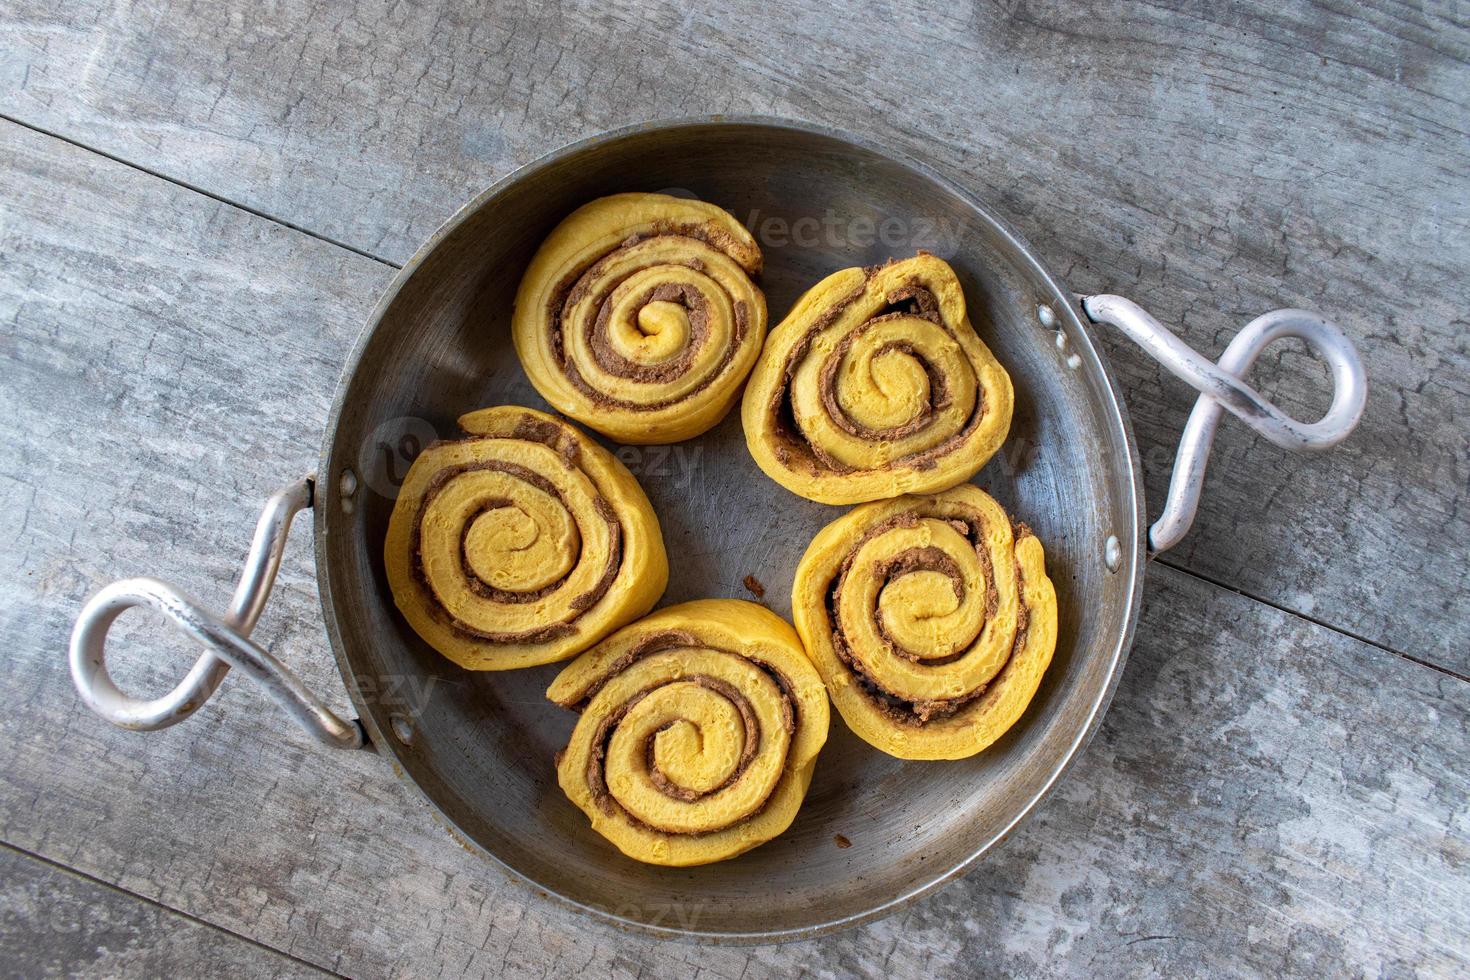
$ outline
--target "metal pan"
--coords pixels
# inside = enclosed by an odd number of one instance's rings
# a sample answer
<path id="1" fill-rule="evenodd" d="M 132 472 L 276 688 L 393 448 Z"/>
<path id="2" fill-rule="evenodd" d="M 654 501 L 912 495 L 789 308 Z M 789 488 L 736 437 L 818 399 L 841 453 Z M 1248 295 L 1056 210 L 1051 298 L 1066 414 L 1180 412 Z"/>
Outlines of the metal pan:
<path id="1" fill-rule="evenodd" d="M 348 361 L 326 429 L 319 471 L 271 499 L 232 605 L 221 617 L 161 582 L 136 578 L 107 587 L 84 607 L 71 640 L 72 673 L 85 703 L 116 724 L 146 731 L 180 722 L 207 699 L 231 666 L 246 671 L 328 747 L 374 747 L 427 796 L 454 834 L 552 896 L 604 920 L 660 934 L 742 942 L 804 938 L 889 913 L 963 872 L 1032 813 L 1084 747 L 1107 707 L 1131 641 L 1148 556 L 1175 543 L 1191 523 L 1213 431 L 1224 409 L 1289 450 L 1321 449 L 1344 439 L 1362 413 L 1366 387 L 1362 366 L 1342 332 L 1311 313 L 1279 310 L 1250 324 L 1215 365 L 1192 351 L 1141 310 L 1118 296 L 1072 297 L 1017 234 L 967 192 L 923 167 L 863 140 L 817 126 L 768 119 L 722 117 L 637 126 L 570 145 L 514 173 L 468 204 L 425 244 L 391 284 Z M 417 445 L 453 433 L 460 412 L 500 402 L 542 406 L 519 368 L 508 333 L 512 296 L 531 253 L 554 224 L 578 205 L 611 191 L 676 189 L 719 204 L 750 223 L 767 255 L 764 281 L 774 321 L 806 287 L 832 271 L 928 249 L 951 262 L 965 285 L 973 322 L 1015 380 L 1017 411 L 1007 447 L 975 479 L 1039 533 L 1059 595 L 1060 637 L 1055 660 L 1026 716 L 1002 741 L 975 758 L 951 763 L 902 763 L 853 738 L 836 717 L 805 806 L 785 835 L 730 862 L 676 871 L 626 860 L 591 829 L 556 786 L 552 757 L 565 743 L 574 719 L 542 697 L 556 667 L 486 675 L 462 672 L 425 646 L 395 613 L 380 555 L 395 486 Z M 672 568 L 666 604 L 704 596 L 745 596 L 745 575 L 765 583 L 767 605 L 786 616 L 795 564 L 814 531 L 842 511 L 796 498 L 763 476 L 747 454 L 735 411 L 712 433 L 680 446 L 617 449 L 647 490 L 664 527 Z M 341 720 L 248 636 L 265 602 L 291 515 L 312 507 L 319 586 L 328 636 L 360 719 Z M 1186 429 L 1165 514 L 1146 534 L 1138 454 L 1128 417 L 1089 320 L 1118 326 L 1202 394 Z M 106 629 L 123 610 L 141 604 L 158 609 L 210 648 L 178 689 L 150 702 L 118 692 L 103 665 Z M 1302 337 L 1330 366 L 1336 387 L 1331 410 L 1314 426 L 1288 419 L 1240 380 L 1263 345 L 1285 335 Z"/>

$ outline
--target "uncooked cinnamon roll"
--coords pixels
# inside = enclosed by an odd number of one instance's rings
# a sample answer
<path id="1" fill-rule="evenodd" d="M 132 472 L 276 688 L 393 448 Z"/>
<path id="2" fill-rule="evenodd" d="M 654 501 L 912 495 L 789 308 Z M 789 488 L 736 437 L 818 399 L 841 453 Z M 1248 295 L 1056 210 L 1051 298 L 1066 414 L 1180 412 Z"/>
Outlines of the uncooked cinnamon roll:
<path id="1" fill-rule="evenodd" d="M 526 373 L 537 390 L 557 409 L 612 438 L 627 443 L 668 443 L 694 437 L 718 423 L 732 406 L 765 340 L 766 300 L 751 278 L 761 270 L 761 253 L 748 231 L 726 212 L 711 204 L 658 194 L 630 193 L 600 198 L 576 210 L 552 231 L 535 255 L 518 289 L 513 320 L 513 339 Z"/>
<path id="2" fill-rule="evenodd" d="M 827 504 L 848 504 L 908 493 L 940 490 L 970 478 L 995 453 L 1007 435 L 1014 405 L 1011 379 L 971 327 L 960 282 L 946 262 L 922 252 L 916 257 L 874 268 L 850 268 L 830 275 L 807 292 L 770 336 L 743 396 L 742 418 L 749 451 L 766 474 L 796 494 Z"/>
<path id="3" fill-rule="evenodd" d="M 826 692 L 791 627 L 764 607 L 738 600 L 701 600 L 663 609 L 615 633 L 565 668 L 546 693 L 551 700 L 582 712 L 567 747 L 557 760 L 562 791 L 590 818 L 593 829 L 637 861 L 670 866 L 698 865 L 730 858 L 780 835 L 794 819 L 811 781 L 816 758 L 827 737 L 829 714 Z"/>
<path id="4" fill-rule="evenodd" d="M 997 740 L 1019 719 L 1036 692 L 1053 655 L 1057 636 L 1056 595 L 1044 567 L 1043 546 L 1024 524 L 1013 523 L 997 502 L 970 483 L 936 495 L 903 497 L 859 506 L 818 532 L 799 565 L 793 590 L 794 623 L 840 714 L 855 733 L 885 753 L 904 759 L 959 759 L 977 754 Z"/>
<path id="5" fill-rule="evenodd" d="M 391 515 L 385 547 L 386 571 L 395 602 L 414 630 L 440 653 L 466 669 L 498 671 L 567 659 L 651 609 L 667 583 L 667 560 L 657 518 L 637 481 L 618 460 L 569 424 L 531 409 L 504 405 L 471 413 L 458 420 L 466 438 L 432 444 L 413 461 Z"/>

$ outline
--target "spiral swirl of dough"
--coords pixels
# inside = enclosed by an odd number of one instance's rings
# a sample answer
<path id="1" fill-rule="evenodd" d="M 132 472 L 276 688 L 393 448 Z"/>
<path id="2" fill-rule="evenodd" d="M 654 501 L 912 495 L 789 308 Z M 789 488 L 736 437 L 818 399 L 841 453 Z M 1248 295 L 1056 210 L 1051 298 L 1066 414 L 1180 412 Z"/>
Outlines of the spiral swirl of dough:
<path id="1" fill-rule="evenodd" d="M 798 631 L 843 718 L 857 735 L 888 754 L 907 759 L 956 759 L 978 754 L 1006 732 L 1023 714 L 1053 656 L 1057 634 L 1056 595 L 1045 569 L 1042 545 L 1024 524 L 1014 524 L 997 502 L 970 483 L 936 495 L 904 497 L 861 505 L 818 532 L 799 564 L 793 592 L 793 617 Z"/>
<path id="2" fill-rule="evenodd" d="M 760 351 L 766 332 L 766 299 L 752 279 L 761 269 L 761 254 L 751 234 L 730 215 L 714 205 L 658 194 L 619 194 L 593 201 L 569 215 L 544 241 L 522 279 L 516 298 L 512 330 L 516 349 L 533 386 L 558 410 L 610 437 L 626 443 L 667 443 L 688 439 L 709 429 L 727 415 Z"/>
<path id="3" fill-rule="evenodd" d="M 959 279 L 944 261 L 922 253 L 878 268 L 841 270 L 814 286 L 772 332 L 744 394 L 742 416 L 749 451 L 765 473 L 791 491 L 822 503 L 849 504 L 909 493 L 941 490 L 968 479 L 993 455 L 1008 434 L 1013 408 L 1011 379 L 971 328 Z"/>
<path id="4" fill-rule="evenodd" d="M 632 858 L 657 865 L 689 866 L 727 859 L 767 841 L 788 828 L 803 800 L 828 729 L 829 713 L 826 691 L 790 626 L 762 606 L 737 600 L 701 600 L 661 610 L 619 631 L 566 667 L 547 692 L 551 700 L 582 712 L 570 741 L 558 761 L 559 783 L 569 799 L 587 814 L 594 829 Z"/>
<path id="5" fill-rule="evenodd" d="M 415 631 L 440 653 L 467 669 L 494 670 L 531 666 L 570 658 L 655 605 L 667 581 L 667 560 L 657 519 L 638 482 L 617 459 L 567 423 L 530 409 L 504 405 L 471 413 L 458 420 L 467 438 L 432 444 L 415 459 L 396 499 L 385 544 L 385 561 L 394 601 Z"/>

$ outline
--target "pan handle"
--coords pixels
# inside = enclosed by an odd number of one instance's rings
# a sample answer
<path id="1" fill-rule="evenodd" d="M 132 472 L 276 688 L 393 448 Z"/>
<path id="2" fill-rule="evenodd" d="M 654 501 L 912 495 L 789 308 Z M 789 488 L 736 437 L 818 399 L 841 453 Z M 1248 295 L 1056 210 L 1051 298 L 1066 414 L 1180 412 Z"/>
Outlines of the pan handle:
<path id="1" fill-rule="evenodd" d="M 293 718 L 321 743 L 334 748 L 370 748 L 360 721 L 345 721 L 325 706 L 285 665 L 249 638 L 266 603 L 280 565 L 292 517 L 313 504 L 314 480 L 309 476 L 273 494 L 264 507 L 228 613 L 219 617 L 173 586 L 152 578 L 125 579 L 108 585 L 87 602 L 75 623 L 70 642 L 70 665 L 73 681 L 85 704 L 104 719 L 128 730 L 149 731 L 170 727 L 190 716 L 210 698 L 232 666 L 252 677 Z M 105 645 L 109 628 L 124 611 L 135 606 L 148 606 L 163 614 L 175 627 L 208 647 L 184 678 L 171 692 L 150 700 L 137 699 L 119 690 L 106 668 Z"/>
<path id="2" fill-rule="evenodd" d="M 1317 314 L 1300 309 L 1280 309 L 1255 318 L 1231 340 L 1218 362 L 1212 364 L 1131 300 L 1115 295 L 1084 296 L 1081 307 L 1091 321 L 1116 326 L 1166 368 L 1201 393 L 1184 428 L 1163 512 L 1150 528 L 1148 544 L 1151 557 L 1174 546 L 1185 536 L 1194 521 L 1213 440 L 1223 409 L 1231 412 L 1272 443 L 1295 452 L 1320 451 L 1337 445 L 1353 431 L 1364 412 L 1367 390 L 1366 372 L 1356 349 L 1340 328 Z M 1319 422 L 1305 423 L 1288 416 L 1243 380 L 1260 353 L 1275 340 L 1287 337 L 1301 338 L 1330 368 L 1334 388 L 1331 406 Z"/>

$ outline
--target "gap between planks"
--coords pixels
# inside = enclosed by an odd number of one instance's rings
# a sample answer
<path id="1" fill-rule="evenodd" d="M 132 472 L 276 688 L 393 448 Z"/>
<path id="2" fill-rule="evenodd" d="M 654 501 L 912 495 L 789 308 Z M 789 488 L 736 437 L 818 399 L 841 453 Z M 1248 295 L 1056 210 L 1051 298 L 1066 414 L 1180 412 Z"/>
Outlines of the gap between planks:
<path id="1" fill-rule="evenodd" d="M 7 841 L 0 841 L 0 847 L 68 875 L 73 876 L 110 892 L 116 893 L 204 928 L 227 936 L 249 945 L 284 958 L 313 972 L 328 976 L 342 976 L 329 969 L 283 950 L 209 921 L 175 907 L 132 891 L 124 887 Z"/>
<path id="2" fill-rule="evenodd" d="M 397 270 L 401 269 L 402 265 L 342 241 L 323 235 L 283 218 L 226 198 L 199 186 L 71 138 L 50 129 L 30 123 L 0 111 L 0 119 L 142 173 L 243 212 Z"/>
<path id="3" fill-rule="evenodd" d="M 253 216 L 396 270 L 404 268 L 401 264 L 339 240 L 319 233 L 283 218 L 232 200 L 201 187 L 6 113 L 0 111 L 0 119 L 173 185 Z M 1233 593 L 1419 666 L 1424 667 L 1465 683 L 1470 683 L 1470 677 L 1449 668 L 1429 662 L 1370 638 L 1242 589 L 1164 558 L 1157 558 L 1159 564 L 1213 586 Z"/>
<path id="4" fill-rule="evenodd" d="M 1429 662 L 1374 640 L 1260 596 L 1236 587 L 1212 577 L 1195 571 L 1163 558 L 1154 558 L 1157 563 L 1210 585 L 1233 593 L 1281 612 L 1405 660 L 1410 663 L 1427 668 L 1462 682 L 1470 683 L 1470 677 L 1449 668 Z"/>

